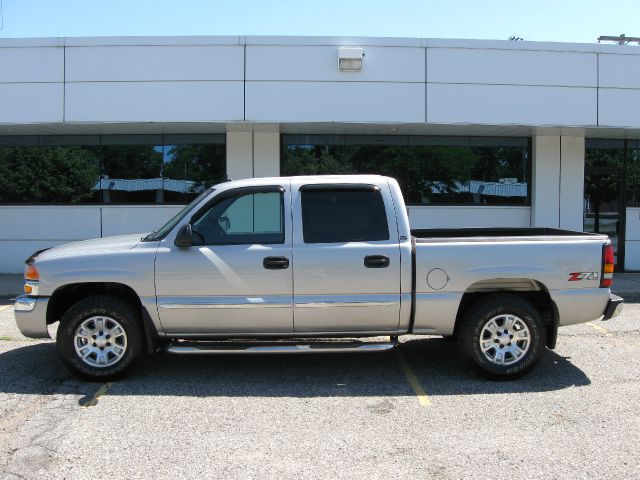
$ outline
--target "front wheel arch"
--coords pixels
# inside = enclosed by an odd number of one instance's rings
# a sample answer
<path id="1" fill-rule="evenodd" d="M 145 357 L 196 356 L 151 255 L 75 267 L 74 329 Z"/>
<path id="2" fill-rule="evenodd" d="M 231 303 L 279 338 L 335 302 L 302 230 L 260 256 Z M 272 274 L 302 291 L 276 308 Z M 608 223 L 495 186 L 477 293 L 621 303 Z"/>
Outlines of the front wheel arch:
<path id="1" fill-rule="evenodd" d="M 119 298 L 132 306 L 139 315 L 139 325 L 144 343 L 144 348 L 148 355 L 154 354 L 159 343 L 157 330 L 149 313 L 142 303 L 138 294 L 129 285 L 113 282 L 85 282 L 62 285 L 55 290 L 49 299 L 46 316 L 47 326 L 60 320 L 71 307 L 79 301 L 92 295 L 107 295 Z"/>
<path id="2" fill-rule="evenodd" d="M 89 296 L 78 301 L 67 310 L 61 319 L 56 338 L 56 347 L 63 364 L 72 372 L 81 378 L 91 381 L 110 381 L 124 376 L 137 362 L 143 350 L 143 336 L 140 327 L 140 314 L 131 304 L 118 297 L 98 294 Z M 110 358 L 105 357 L 103 364 L 97 359 L 119 345 L 122 351 Z M 123 339 L 116 344 L 116 338 Z M 109 337 L 110 332 L 114 338 Z M 88 326 L 88 321 L 93 326 Z"/>

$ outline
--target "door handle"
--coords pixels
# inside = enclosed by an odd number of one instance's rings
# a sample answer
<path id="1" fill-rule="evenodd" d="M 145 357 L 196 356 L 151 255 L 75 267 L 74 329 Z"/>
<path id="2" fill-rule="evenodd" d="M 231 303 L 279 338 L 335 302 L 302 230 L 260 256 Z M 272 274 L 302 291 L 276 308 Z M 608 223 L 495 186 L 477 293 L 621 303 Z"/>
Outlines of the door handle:
<path id="1" fill-rule="evenodd" d="M 364 266 L 368 268 L 385 268 L 389 266 L 390 262 L 389 257 L 382 255 L 369 255 L 364 258 Z"/>
<path id="2" fill-rule="evenodd" d="M 273 270 L 280 269 L 287 269 L 289 266 L 289 259 L 285 257 L 266 257 L 263 261 L 263 268 Z"/>

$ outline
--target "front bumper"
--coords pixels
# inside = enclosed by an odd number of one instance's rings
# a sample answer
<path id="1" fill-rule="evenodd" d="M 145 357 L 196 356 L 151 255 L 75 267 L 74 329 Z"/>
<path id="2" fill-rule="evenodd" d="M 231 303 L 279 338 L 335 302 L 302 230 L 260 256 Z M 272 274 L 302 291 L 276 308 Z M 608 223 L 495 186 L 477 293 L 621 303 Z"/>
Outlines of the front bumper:
<path id="1" fill-rule="evenodd" d="M 51 338 L 47 327 L 46 314 L 49 298 L 45 297 L 39 297 L 19 296 L 16 300 L 14 306 L 14 312 L 17 326 L 22 334 L 27 337 L 34 338 Z"/>
<path id="2" fill-rule="evenodd" d="M 613 294 L 610 294 L 610 298 L 608 302 L 607 306 L 604 312 L 603 320 L 608 320 L 619 315 L 622 310 L 624 302 L 623 298 Z"/>

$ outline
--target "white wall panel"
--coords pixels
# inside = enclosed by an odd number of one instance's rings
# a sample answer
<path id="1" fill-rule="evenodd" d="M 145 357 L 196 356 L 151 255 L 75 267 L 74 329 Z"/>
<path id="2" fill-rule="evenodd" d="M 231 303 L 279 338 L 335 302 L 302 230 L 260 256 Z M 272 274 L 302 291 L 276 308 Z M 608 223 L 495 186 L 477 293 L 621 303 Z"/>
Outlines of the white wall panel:
<path id="1" fill-rule="evenodd" d="M 182 209 L 182 206 L 110 206 L 102 208 L 102 235 L 103 237 L 136 233 L 142 233 L 149 232 L 163 225 L 179 211 Z"/>
<path id="2" fill-rule="evenodd" d="M 581 88 L 534 86 L 439 84 L 431 84 L 427 84 L 427 121 L 431 123 L 453 123 L 547 125 L 570 126 L 595 125 L 597 120 L 596 95 L 596 88 Z"/>
<path id="3" fill-rule="evenodd" d="M 514 50 L 439 48 L 429 48 L 427 52 L 427 82 L 526 85 L 571 86 L 597 87 L 597 60 L 595 54 L 564 52 Z"/>
<path id="4" fill-rule="evenodd" d="M 95 206 L 2 206 L 0 210 L 0 225 L 7 226 L 0 229 L 0 240 L 40 240 L 44 239 L 53 240 L 68 241 L 100 237 L 100 222 L 99 207 Z"/>
<path id="5" fill-rule="evenodd" d="M 249 178 L 253 177 L 253 132 L 227 132 L 226 137 L 227 176 L 234 180 Z"/>
<path id="6" fill-rule="evenodd" d="M 530 207 L 504 207 L 498 206 L 494 207 L 484 206 L 435 206 L 417 207 L 408 207 L 410 225 L 412 229 L 439 228 L 489 227 L 530 227 Z"/>
<path id="7" fill-rule="evenodd" d="M 640 241 L 625 241 L 625 270 L 640 271 Z"/>
<path id="8" fill-rule="evenodd" d="M 24 272 L 24 263 L 27 258 L 36 251 L 43 249 L 52 247 L 66 242 L 47 240 L 0 240 L 0 273 L 10 273 L 19 274 Z"/>
<path id="9" fill-rule="evenodd" d="M 254 132 L 254 177 L 271 177 L 280 175 L 280 134 L 276 132 Z"/>
<path id="10" fill-rule="evenodd" d="M 66 82 L 87 81 L 158 81 L 181 80 L 242 80 L 244 73 L 244 48 L 240 46 L 112 46 L 108 47 L 70 47 L 66 49 Z"/>
<path id="11" fill-rule="evenodd" d="M 384 47 L 364 47 L 363 72 L 338 72 L 338 46 L 247 46 L 247 80 L 328 81 L 425 82 L 425 48 Z"/>
<path id="12" fill-rule="evenodd" d="M 360 82 L 246 82 L 246 121 L 313 122 L 334 121 L 359 122 L 424 122 L 424 84 Z"/>
<path id="13" fill-rule="evenodd" d="M 18 231 L 14 228 L 0 230 L 0 273 L 19 273 L 23 271 L 23 264 L 27 257 L 37 250 L 75 241 L 101 237 L 101 217 L 100 212 L 102 208 L 102 236 L 147 232 L 162 225 L 180 210 L 182 206 L 155 206 L 6 206 L 0 207 L 0 224 L 5 225 L 20 226 Z"/>
<path id="14" fill-rule="evenodd" d="M 0 83 L 7 82 L 60 82 L 64 81 L 64 48 L 34 48 L 0 48 Z"/>
<path id="15" fill-rule="evenodd" d="M 0 123 L 50 123 L 63 121 L 64 88 L 62 83 L 5 83 L 0 85 Z"/>
<path id="16" fill-rule="evenodd" d="M 560 136 L 534 136 L 532 142 L 533 155 L 531 190 L 532 201 L 531 220 L 531 225 L 537 227 L 560 227 L 560 213 L 559 209 L 560 195 Z"/>
<path id="17" fill-rule="evenodd" d="M 634 207 L 626 207 L 626 223 L 625 236 L 626 240 L 631 241 L 640 241 L 640 208 Z"/>
<path id="18" fill-rule="evenodd" d="M 599 54 L 599 87 L 626 88 L 640 88 L 640 55 L 621 55 Z"/>
<path id="19" fill-rule="evenodd" d="M 237 121 L 243 119 L 243 82 L 202 82 L 106 82 L 72 83 L 66 85 L 66 120 L 80 122 L 110 122 L 127 121 L 150 122 L 166 122 Z"/>
<path id="20" fill-rule="evenodd" d="M 599 88 L 599 96 L 598 125 L 603 126 L 626 127 L 640 127 L 640 96 L 640 89 L 619 89 Z"/>
<path id="21" fill-rule="evenodd" d="M 559 199 L 560 211 L 560 228 L 567 229 L 583 232 L 584 190 L 585 142 L 583 137 L 576 137 L 562 136 L 560 148 L 561 165 L 560 170 L 560 195 Z"/>
<path id="22" fill-rule="evenodd" d="M 625 270 L 635 270 L 640 271 L 640 208 L 632 207 L 628 207 L 626 210 L 625 246 Z"/>

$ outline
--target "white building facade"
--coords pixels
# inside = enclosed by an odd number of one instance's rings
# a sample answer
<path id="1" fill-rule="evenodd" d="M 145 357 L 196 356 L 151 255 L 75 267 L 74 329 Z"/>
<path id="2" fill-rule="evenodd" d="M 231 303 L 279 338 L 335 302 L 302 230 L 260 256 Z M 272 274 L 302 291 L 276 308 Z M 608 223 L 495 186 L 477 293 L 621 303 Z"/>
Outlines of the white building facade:
<path id="1" fill-rule="evenodd" d="M 228 176 L 233 179 L 311 173 L 378 173 L 396 176 L 405 190 L 412 228 L 489 227 L 549 227 L 609 233 L 615 240 L 619 268 L 640 271 L 640 125 L 640 48 L 631 46 L 470 40 L 301 37 L 115 37 L 101 38 L 1 39 L 0 49 L 0 273 L 22 272 L 24 260 L 34 251 L 62 243 L 104 236 L 148 231 L 160 225 L 206 185 Z M 339 71 L 338 57 L 341 46 L 362 49 L 362 70 Z"/>

